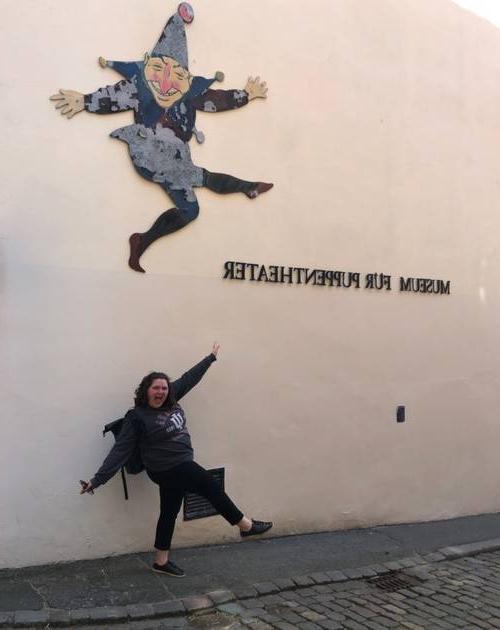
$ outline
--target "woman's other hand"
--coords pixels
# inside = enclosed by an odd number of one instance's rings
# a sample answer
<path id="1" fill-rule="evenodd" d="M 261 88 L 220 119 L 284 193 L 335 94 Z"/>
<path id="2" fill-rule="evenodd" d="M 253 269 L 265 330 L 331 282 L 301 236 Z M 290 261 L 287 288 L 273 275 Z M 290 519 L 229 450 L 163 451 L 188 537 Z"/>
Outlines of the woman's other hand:
<path id="1" fill-rule="evenodd" d="M 217 342 L 214 342 L 212 350 L 212 354 L 217 358 L 217 356 L 220 346 Z"/>
<path id="2" fill-rule="evenodd" d="M 80 480 L 81 489 L 80 490 L 80 494 L 88 493 L 93 494 L 94 494 L 93 488 L 91 483 L 88 481 Z"/>

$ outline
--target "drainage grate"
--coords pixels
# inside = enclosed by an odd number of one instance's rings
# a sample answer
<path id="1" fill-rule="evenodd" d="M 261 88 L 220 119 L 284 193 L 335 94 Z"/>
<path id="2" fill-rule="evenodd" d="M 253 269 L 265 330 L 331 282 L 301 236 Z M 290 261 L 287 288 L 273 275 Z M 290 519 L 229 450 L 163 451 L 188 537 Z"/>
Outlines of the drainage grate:
<path id="1" fill-rule="evenodd" d="M 422 580 L 416 577 L 408 575 L 400 571 L 394 571 L 372 578 L 368 579 L 368 583 L 382 590 L 389 592 L 395 592 L 399 590 L 422 584 Z"/>
<path id="2" fill-rule="evenodd" d="M 212 505 L 209 501 L 197 494 L 187 492 L 184 497 L 183 518 L 184 521 L 194 520 L 220 514 Z M 213 478 L 224 492 L 225 486 L 225 468 L 217 468 L 206 471 L 211 474 Z"/>

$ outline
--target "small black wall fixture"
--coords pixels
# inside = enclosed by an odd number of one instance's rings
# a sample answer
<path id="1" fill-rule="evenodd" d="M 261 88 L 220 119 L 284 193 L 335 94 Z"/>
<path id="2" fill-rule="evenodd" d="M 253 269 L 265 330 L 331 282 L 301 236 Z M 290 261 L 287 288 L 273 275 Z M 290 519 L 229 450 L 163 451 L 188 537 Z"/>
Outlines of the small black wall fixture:
<path id="1" fill-rule="evenodd" d="M 405 417 L 405 406 L 401 405 L 397 407 L 396 418 L 397 423 L 404 423 L 406 418 Z"/>

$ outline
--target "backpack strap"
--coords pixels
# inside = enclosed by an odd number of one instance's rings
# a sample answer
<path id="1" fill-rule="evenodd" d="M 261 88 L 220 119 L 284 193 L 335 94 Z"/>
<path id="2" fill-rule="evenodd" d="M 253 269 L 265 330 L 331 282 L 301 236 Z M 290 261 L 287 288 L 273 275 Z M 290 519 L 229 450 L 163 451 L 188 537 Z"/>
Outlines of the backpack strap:
<path id="1" fill-rule="evenodd" d="M 125 418 L 120 418 L 105 425 L 103 432 L 104 437 L 108 432 L 112 432 L 115 439 L 116 440 L 122 428 Z M 129 496 L 128 494 L 128 490 L 124 467 L 122 465 L 121 470 L 121 475 L 124 493 L 125 500 L 128 500 Z M 134 424 L 134 429 L 135 427 L 135 421 Z"/>
<path id="2" fill-rule="evenodd" d="M 103 432 L 103 436 L 105 436 L 107 432 L 111 431 L 116 440 L 121 430 L 124 422 L 131 411 L 130 409 L 124 417 L 111 422 L 105 425 Z M 136 434 L 139 439 L 143 432 L 143 424 L 141 420 L 135 416 L 132 416 L 131 422 Z M 125 466 L 121 466 L 121 475 L 124 493 L 125 500 L 129 499 L 125 470 Z"/>
<path id="3" fill-rule="evenodd" d="M 123 488 L 124 492 L 125 500 L 128 500 L 129 496 L 128 495 L 128 491 L 124 467 L 121 468 L 121 473 Z"/>

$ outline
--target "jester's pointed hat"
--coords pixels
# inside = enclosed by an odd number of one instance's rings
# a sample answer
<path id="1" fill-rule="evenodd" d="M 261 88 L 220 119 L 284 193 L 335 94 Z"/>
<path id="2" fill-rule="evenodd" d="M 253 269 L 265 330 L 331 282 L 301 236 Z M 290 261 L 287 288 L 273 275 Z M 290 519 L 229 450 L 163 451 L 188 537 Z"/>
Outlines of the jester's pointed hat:
<path id="1" fill-rule="evenodd" d="M 184 2 L 179 5 L 177 14 L 175 14 L 169 19 L 152 51 L 152 56 L 159 57 L 170 57 L 176 60 L 186 69 L 188 68 L 188 57 L 187 42 L 184 24 L 192 22 L 194 18 L 194 11 L 188 3 Z"/>
<path id="2" fill-rule="evenodd" d="M 184 68 L 188 69 L 188 60 L 187 43 L 184 23 L 191 23 L 194 18 L 194 12 L 190 4 L 183 2 L 178 7 L 177 14 L 174 14 L 167 22 L 159 39 L 152 51 L 152 56 L 168 56 L 177 60 Z M 130 80 L 139 73 L 143 71 L 144 65 L 143 61 L 129 62 L 107 60 L 100 57 L 99 62 L 102 67 L 108 67 L 112 68 L 126 79 Z M 197 83 L 190 89 L 191 94 L 200 93 L 209 88 L 214 81 L 224 81 L 224 73 L 217 71 L 213 79 L 208 79 L 201 77 L 195 77 L 193 83 Z"/>

